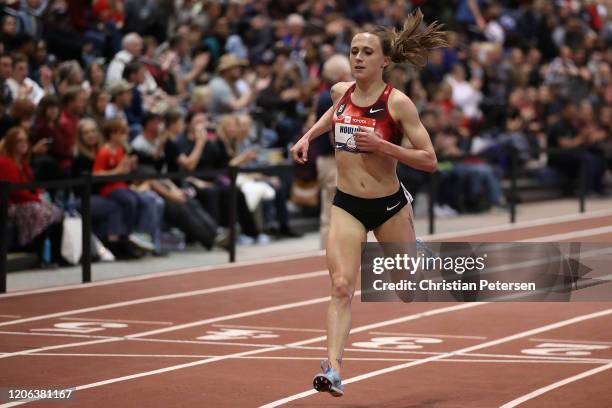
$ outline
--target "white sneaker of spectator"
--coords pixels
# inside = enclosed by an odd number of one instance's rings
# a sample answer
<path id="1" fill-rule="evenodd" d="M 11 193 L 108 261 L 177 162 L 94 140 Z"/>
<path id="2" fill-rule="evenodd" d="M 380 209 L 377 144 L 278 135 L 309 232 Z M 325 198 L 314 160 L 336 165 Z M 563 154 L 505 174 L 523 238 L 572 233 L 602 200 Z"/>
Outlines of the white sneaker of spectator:
<path id="1" fill-rule="evenodd" d="M 242 234 L 240 234 L 237 239 L 236 242 L 237 245 L 250 245 L 254 244 L 255 240 L 255 239 L 249 236 Z"/>
<path id="2" fill-rule="evenodd" d="M 107 248 L 103 246 L 101 246 L 98 250 L 98 255 L 100 259 L 100 261 L 105 262 L 113 262 L 116 260 L 114 255 Z"/>
<path id="3" fill-rule="evenodd" d="M 271 239 L 269 235 L 261 233 L 261 234 L 258 235 L 257 240 L 257 244 L 260 245 L 265 245 L 270 243 Z"/>
<path id="4" fill-rule="evenodd" d="M 129 235 L 129 241 L 141 249 L 147 251 L 151 252 L 155 251 L 155 247 L 150 238 L 147 234 L 139 233 L 133 233 Z"/>
<path id="5" fill-rule="evenodd" d="M 458 214 L 456 210 L 452 209 L 450 206 L 446 205 L 441 206 L 439 205 L 435 205 L 434 208 L 434 213 L 436 217 L 444 218 L 454 216 Z"/>

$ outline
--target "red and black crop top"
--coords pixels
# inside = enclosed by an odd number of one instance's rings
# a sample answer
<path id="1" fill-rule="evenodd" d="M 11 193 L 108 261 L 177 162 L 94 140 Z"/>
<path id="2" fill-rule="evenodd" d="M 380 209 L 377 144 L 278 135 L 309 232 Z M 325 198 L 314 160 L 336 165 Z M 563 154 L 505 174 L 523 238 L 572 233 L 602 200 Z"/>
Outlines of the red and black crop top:
<path id="1" fill-rule="evenodd" d="M 401 145 L 402 133 L 401 129 L 391 116 L 388 110 L 388 100 L 393 88 L 388 84 L 375 103 L 367 107 L 362 107 L 355 105 L 352 101 L 351 96 L 357 84 L 353 84 L 345 93 L 338 103 L 333 115 L 335 148 L 338 150 L 343 150 L 354 153 L 359 153 L 353 135 L 361 127 L 367 130 L 374 130 L 385 140 L 397 145 Z"/>

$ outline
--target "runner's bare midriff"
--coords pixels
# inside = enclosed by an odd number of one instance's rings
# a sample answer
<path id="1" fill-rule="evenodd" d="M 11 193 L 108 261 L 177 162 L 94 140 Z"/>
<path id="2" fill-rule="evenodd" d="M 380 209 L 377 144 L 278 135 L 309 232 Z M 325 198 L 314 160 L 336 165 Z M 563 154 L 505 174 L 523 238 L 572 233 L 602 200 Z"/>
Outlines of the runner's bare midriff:
<path id="1" fill-rule="evenodd" d="M 338 188 L 345 193 L 364 198 L 375 198 L 387 196 L 396 193 L 399 187 L 399 181 L 396 174 L 396 161 L 395 159 L 371 153 L 362 153 L 358 154 L 336 150 L 336 158 L 338 173 Z"/>

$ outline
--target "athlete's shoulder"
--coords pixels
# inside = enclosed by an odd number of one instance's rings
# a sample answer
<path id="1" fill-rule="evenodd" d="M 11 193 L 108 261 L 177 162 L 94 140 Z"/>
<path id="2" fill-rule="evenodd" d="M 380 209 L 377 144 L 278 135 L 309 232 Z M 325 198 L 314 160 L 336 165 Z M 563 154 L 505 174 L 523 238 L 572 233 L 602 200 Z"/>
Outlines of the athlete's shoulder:
<path id="1" fill-rule="evenodd" d="M 335 84 L 331 87 L 331 95 L 334 102 L 335 103 L 339 100 L 354 83 L 354 81 L 352 82 L 339 82 Z"/>
<path id="2" fill-rule="evenodd" d="M 411 113 L 416 113 L 416 107 L 410 98 L 404 93 L 394 88 L 391 92 L 389 96 L 388 103 L 389 112 L 394 118 L 398 118 L 403 115 Z"/>

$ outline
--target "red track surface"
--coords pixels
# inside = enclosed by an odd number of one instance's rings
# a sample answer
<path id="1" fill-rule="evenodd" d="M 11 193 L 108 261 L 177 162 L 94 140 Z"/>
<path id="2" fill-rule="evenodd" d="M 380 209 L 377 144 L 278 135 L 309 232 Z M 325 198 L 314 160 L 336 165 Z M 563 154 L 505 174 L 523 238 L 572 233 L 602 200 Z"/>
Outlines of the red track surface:
<path id="1" fill-rule="evenodd" d="M 494 407 L 519 404 L 528 407 L 611 407 L 612 399 L 612 303 L 361 303 L 357 296 L 353 304 L 353 330 L 348 340 L 343 371 L 346 395 L 339 399 L 310 391 L 311 380 L 325 354 L 325 317 L 329 284 L 323 256 L 312 256 L 158 276 L 122 280 L 67 289 L 0 296 L 0 388 L 76 388 L 70 401 L 32 401 L 27 406 L 96 407 L 213 407 L 262 406 L 279 400 L 289 406 L 412 407 Z M 532 226 L 501 227 L 496 231 L 440 237 L 448 240 L 490 241 L 545 240 L 552 235 L 554 241 L 612 242 L 612 211 Z M 0 407 L 15 406 L 3 398 Z"/>

